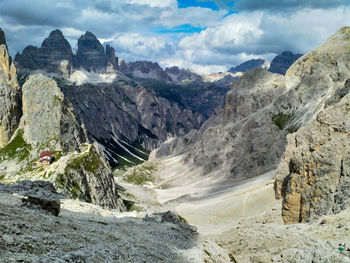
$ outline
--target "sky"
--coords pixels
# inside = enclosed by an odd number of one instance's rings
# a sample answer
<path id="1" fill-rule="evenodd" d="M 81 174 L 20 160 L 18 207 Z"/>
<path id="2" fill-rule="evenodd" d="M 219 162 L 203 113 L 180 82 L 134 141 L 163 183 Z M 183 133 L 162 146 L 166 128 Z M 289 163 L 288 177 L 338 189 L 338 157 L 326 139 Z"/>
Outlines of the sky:
<path id="1" fill-rule="evenodd" d="M 117 56 L 127 61 L 146 60 L 157 62 L 163 67 L 176 65 L 185 68 L 189 68 L 201 73 L 225 71 L 231 67 L 250 59 L 261 58 L 271 61 L 275 55 L 287 50 L 297 53 L 307 53 L 325 41 L 341 27 L 350 25 L 350 0 L 238 0 L 234 1 L 218 0 L 213 1 L 201 0 L 55 0 L 0 0 L 0 26 L 5 32 L 8 45 L 12 56 L 20 52 L 28 45 L 40 46 L 43 40 L 56 28 L 60 29 L 75 51 L 77 47 L 77 39 L 87 31 L 93 32 L 104 45 L 108 43 L 115 48 Z"/>

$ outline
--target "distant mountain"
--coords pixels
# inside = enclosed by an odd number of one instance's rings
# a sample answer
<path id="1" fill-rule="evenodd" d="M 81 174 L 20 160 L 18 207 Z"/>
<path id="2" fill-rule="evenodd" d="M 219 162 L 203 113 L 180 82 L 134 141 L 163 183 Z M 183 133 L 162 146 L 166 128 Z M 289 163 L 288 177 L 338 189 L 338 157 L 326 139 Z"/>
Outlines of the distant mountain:
<path id="1" fill-rule="evenodd" d="M 22 84 L 31 75 L 40 72 L 55 80 L 59 89 L 63 92 L 66 98 L 72 103 L 77 115 L 77 121 L 85 126 L 89 140 L 98 142 L 103 148 L 107 158 L 112 166 L 123 164 L 136 164 L 148 159 L 148 153 L 169 137 L 184 135 L 192 129 L 198 129 L 205 120 L 215 112 L 215 107 L 223 105 L 225 90 L 221 92 L 217 103 L 216 91 L 212 88 L 211 98 L 205 103 L 205 114 L 201 113 L 195 105 L 200 102 L 192 102 L 184 103 L 183 101 L 192 101 L 192 93 L 201 96 L 202 92 L 199 85 L 194 89 L 188 85 L 186 92 L 169 90 L 168 82 L 173 83 L 171 78 L 157 63 L 142 61 L 127 63 L 119 60 L 120 72 L 117 70 L 118 64 L 114 49 L 108 45 L 104 48 L 97 38 L 91 32 L 87 32 L 79 38 L 77 55 L 73 55 L 70 45 L 60 30 L 54 30 L 44 41 L 40 48 L 30 46 L 24 49 L 23 53 L 16 55 L 15 61 Z M 148 87 L 144 87 L 141 80 L 149 80 Z M 158 92 L 154 85 L 161 87 L 162 92 Z M 120 71 L 134 78 L 134 80 L 124 75 Z M 183 98 L 177 99 L 178 94 L 182 94 Z M 208 108 L 212 109 L 207 113 Z"/>
<path id="2" fill-rule="evenodd" d="M 62 74 L 68 76 L 73 72 L 73 69 L 78 69 L 83 68 L 88 71 L 105 71 L 109 65 L 113 68 L 117 70 L 118 60 L 115 56 L 115 50 L 107 44 L 105 52 L 103 47 L 94 34 L 87 32 L 79 38 L 77 55 L 74 56 L 70 45 L 63 35 L 61 31 L 57 29 L 51 32 L 48 38 L 44 40 L 40 48 L 29 46 L 23 50 L 22 54 L 18 53 L 16 54 L 15 59 L 16 65 L 19 71 L 24 69 L 31 70 L 43 70 L 47 72 Z"/>
<path id="3" fill-rule="evenodd" d="M 168 67 L 164 70 L 157 62 L 145 61 L 126 62 L 122 60 L 119 63 L 119 71 L 134 79 L 150 79 L 162 81 L 167 81 L 179 83 L 186 83 L 196 81 L 202 81 L 202 77 L 198 74 L 191 71 L 187 69 L 180 68 L 176 66 Z"/>
<path id="4" fill-rule="evenodd" d="M 262 59 L 251 59 L 236 66 L 229 69 L 228 72 L 235 73 L 241 72 L 243 73 L 250 70 L 257 68 L 263 68 L 267 69 L 268 67 L 268 62 Z"/>
<path id="5" fill-rule="evenodd" d="M 285 51 L 278 55 L 272 60 L 269 70 L 269 71 L 273 73 L 278 73 L 284 75 L 289 68 L 298 58 L 302 56 L 302 54 L 293 54 L 293 53 L 289 51 Z"/>

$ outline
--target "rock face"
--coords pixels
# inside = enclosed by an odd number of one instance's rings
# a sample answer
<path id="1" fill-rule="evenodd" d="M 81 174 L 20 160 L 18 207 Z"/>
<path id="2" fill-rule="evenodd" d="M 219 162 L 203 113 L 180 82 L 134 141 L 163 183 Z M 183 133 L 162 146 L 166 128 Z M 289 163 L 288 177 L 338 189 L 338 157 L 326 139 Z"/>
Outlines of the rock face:
<path id="1" fill-rule="evenodd" d="M 348 94 L 343 98 L 338 98 L 338 102 L 334 105 L 330 106 L 318 114 L 317 118 L 298 130 L 298 132 L 289 135 L 286 150 L 283 158 L 276 173 L 277 178 L 275 184 L 277 198 L 283 198 L 283 205 L 282 214 L 285 223 L 290 223 L 305 222 L 319 218 L 320 216 L 332 213 L 337 213 L 349 207 L 350 203 L 350 193 L 348 190 L 350 186 L 350 139 L 348 135 L 350 130 L 350 126 L 348 121 L 350 117 L 350 78 L 346 83 L 344 88 Z"/>
<path id="2" fill-rule="evenodd" d="M 41 74 L 30 76 L 22 88 L 23 98 L 22 96 L 23 112 L 20 127 L 24 132 L 24 139 L 34 147 L 41 151 L 48 147 L 53 150 L 60 151 L 65 153 L 74 151 L 79 149 L 80 144 L 88 141 L 83 129 L 79 125 L 74 113 L 74 109 L 70 102 L 66 99 L 55 81 Z"/>
<path id="3" fill-rule="evenodd" d="M 183 135 L 194 128 L 199 128 L 203 121 L 203 116 L 190 110 L 181 108 L 175 104 L 171 105 L 167 100 L 158 97 L 140 85 L 137 85 L 126 78 L 125 80 L 119 82 L 115 81 L 113 84 L 101 84 L 97 85 L 85 84 L 78 87 L 62 87 L 65 94 L 73 104 L 75 108 L 80 121 L 85 124 L 89 138 L 97 141 L 105 146 L 105 150 L 112 165 L 116 165 L 117 160 L 124 162 L 120 156 L 126 157 L 129 162 L 136 163 L 147 159 L 147 154 L 142 149 L 152 150 L 158 146 L 160 142 L 165 140 L 169 137 L 175 135 Z"/>
<path id="4" fill-rule="evenodd" d="M 104 49 L 102 45 L 96 37 L 95 35 L 88 31 L 78 39 L 78 49 L 77 54 L 75 60 L 75 67 L 77 68 L 82 67 L 89 71 L 97 71 L 107 68 L 108 58 L 104 51 Z M 111 53 L 111 50 L 108 51 Z"/>
<path id="5" fill-rule="evenodd" d="M 272 60 L 269 70 L 270 72 L 277 73 L 284 75 L 289 68 L 298 58 L 302 56 L 302 54 L 293 54 L 293 53 L 289 51 L 285 51 L 278 55 Z"/>
<path id="6" fill-rule="evenodd" d="M 17 80 L 16 69 L 14 64 L 11 58 L 8 53 L 4 32 L 0 28 L 0 147 L 2 147 L 8 142 L 18 126 L 21 114 L 20 89 Z"/>
<path id="7" fill-rule="evenodd" d="M 37 70 L 42 70 L 44 69 L 48 72 L 60 73 L 63 74 L 68 75 L 71 73 L 73 65 L 73 55 L 70 44 L 68 42 L 64 37 L 61 31 L 57 29 L 51 32 L 48 38 L 44 40 L 40 48 L 32 46 L 27 47 L 23 50 L 22 54 L 17 53 L 15 58 L 16 64 L 20 70 L 24 69 Z"/>
<path id="8" fill-rule="evenodd" d="M 263 68 L 267 69 L 268 67 L 268 62 L 262 59 L 251 59 L 253 60 L 249 60 L 229 69 L 228 72 L 234 73 L 243 72 L 243 73 L 256 68 Z"/>

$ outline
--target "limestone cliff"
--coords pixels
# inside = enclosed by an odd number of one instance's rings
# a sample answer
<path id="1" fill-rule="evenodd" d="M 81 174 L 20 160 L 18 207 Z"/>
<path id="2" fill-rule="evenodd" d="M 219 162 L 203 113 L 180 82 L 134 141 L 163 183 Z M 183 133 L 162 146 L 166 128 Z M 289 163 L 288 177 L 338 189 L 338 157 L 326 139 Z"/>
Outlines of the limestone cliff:
<path id="1" fill-rule="evenodd" d="M 20 93 L 20 89 L 17 80 L 16 69 L 14 63 L 9 55 L 6 43 L 4 32 L 0 28 L 0 147 L 2 147 L 8 142 L 18 126 L 21 113 Z"/>
<path id="2" fill-rule="evenodd" d="M 30 76 L 22 88 L 22 93 L 23 115 L 21 119 L 20 127 L 24 132 L 24 139 L 39 151 L 48 148 L 65 153 L 75 151 L 79 151 L 79 145 L 87 141 L 84 131 L 78 124 L 72 104 L 65 98 L 61 90 L 57 85 L 56 81 L 41 74 Z"/>
<path id="3" fill-rule="evenodd" d="M 289 223 L 306 222 L 327 214 L 333 213 L 337 213 L 350 206 L 350 194 L 348 190 L 350 186 L 350 140 L 349 136 L 350 128 L 349 124 L 350 112 L 350 78 L 344 88 L 347 95 L 334 105 L 327 108 L 318 114 L 317 118 L 305 126 L 301 128 L 295 133 L 289 135 L 285 153 L 276 173 L 275 189 L 277 198 L 283 198 L 283 203 L 282 214 L 285 223 Z"/>

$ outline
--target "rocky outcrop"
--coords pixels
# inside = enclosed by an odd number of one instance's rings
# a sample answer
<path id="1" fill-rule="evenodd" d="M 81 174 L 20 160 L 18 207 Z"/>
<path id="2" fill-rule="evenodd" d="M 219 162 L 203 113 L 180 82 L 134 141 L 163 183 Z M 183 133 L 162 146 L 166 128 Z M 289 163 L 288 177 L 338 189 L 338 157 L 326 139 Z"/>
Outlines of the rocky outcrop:
<path id="1" fill-rule="evenodd" d="M 274 73 L 278 73 L 284 75 L 289 68 L 298 58 L 302 56 L 302 54 L 293 54 L 293 53 L 289 51 L 285 51 L 278 55 L 272 60 L 272 61 L 270 65 L 269 71 Z"/>
<path id="2" fill-rule="evenodd" d="M 13 134 L 18 127 L 19 121 L 21 114 L 20 89 L 17 81 L 16 68 L 8 52 L 4 33 L 0 28 L 0 148 L 7 144 Z"/>
<path id="3" fill-rule="evenodd" d="M 321 216 L 332 213 L 337 213 L 349 207 L 350 203 L 350 194 L 348 190 L 350 186 L 350 139 L 348 135 L 350 131 L 349 121 L 350 115 L 350 94 L 348 94 L 334 105 L 327 108 L 318 114 L 317 118 L 298 130 L 298 132 L 289 135 L 285 153 L 276 173 L 276 183 L 275 181 L 276 195 L 279 198 L 283 198 L 283 204 L 282 213 L 284 222 L 288 224 L 292 223 L 305 222 L 319 218 Z M 350 78 L 346 83 L 346 89 L 350 89 Z"/>
<path id="4" fill-rule="evenodd" d="M 43 42 L 40 48 L 35 47 L 31 46 L 26 47 L 21 54 L 17 53 L 15 59 L 16 64 L 20 71 L 27 69 L 34 70 L 44 70 L 47 72 L 59 73 L 61 74 L 68 75 L 72 72 L 73 62 L 73 55 L 71 47 L 67 40 L 64 37 L 60 30 L 56 29 L 57 30 L 52 31 L 48 37 Z"/>
<path id="5" fill-rule="evenodd" d="M 83 129 L 79 125 L 74 113 L 74 109 L 70 102 L 65 98 L 56 81 L 41 74 L 29 76 L 22 88 L 22 93 L 23 115 L 21 119 L 20 127 L 24 132 L 23 136 L 26 141 L 39 151 L 44 150 L 47 148 L 64 153 L 75 151 L 79 151 L 80 144 L 88 141 Z"/>
<path id="6" fill-rule="evenodd" d="M 267 69 L 269 65 L 268 66 L 268 62 L 262 59 L 253 59 L 249 60 L 229 69 L 228 72 L 235 73 L 241 72 L 243 73 L 256 68 L 263 68 Z"/>
<path id="7" fill-rule="evenodd" d="M 14 184 L 0 184 L 0 193 L 18 194 L 23 195 L 22 201 L 27 207 L 32 208 L 38 208 L 46 211 L 56 216 L 60 213 L 60 200 L 63 196 L 57 193 L 52 183 L 45 181 L 34 181 L 24 180 Z"/>
<path id="8" fill-rule="evenodd" d="M 88 144 L 86 150 L 81 153 L 76 153 L 70 154 L 66 161 L 64 168 L 58 171 L 55 175 L 55 183 L 60 190 L 69 197 L 76 198 L 90 203 L 99 205 L 105 208 L 119 209 L 121 212 L 126 210 L 125 206 L 117 191 L 117 187 L 114 181 L 114 177 L 109 165 L 106 161 L 103 153 L 97 144 Z"/>
<path id="9" fill-rule="evenodd" d="M 78 49 L 77 54 L 75 60 L 75 67 L 77 68 L 82 67 L 89 71 L 97 71 L 105 70 L 107 66 L 108 62 L 108 58 L 104 51 L 104 49 L 102 45 L 96 37 L 95 35 L 88 31 L 78 39 Z"/>

